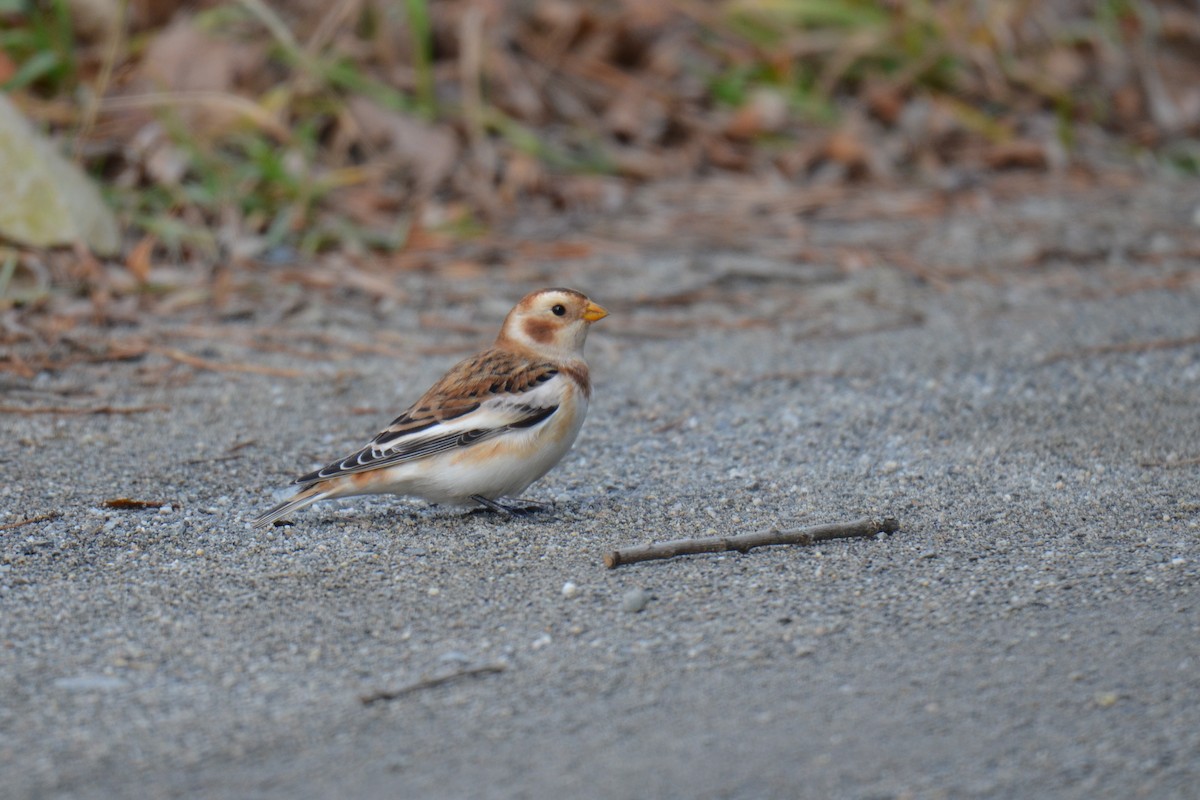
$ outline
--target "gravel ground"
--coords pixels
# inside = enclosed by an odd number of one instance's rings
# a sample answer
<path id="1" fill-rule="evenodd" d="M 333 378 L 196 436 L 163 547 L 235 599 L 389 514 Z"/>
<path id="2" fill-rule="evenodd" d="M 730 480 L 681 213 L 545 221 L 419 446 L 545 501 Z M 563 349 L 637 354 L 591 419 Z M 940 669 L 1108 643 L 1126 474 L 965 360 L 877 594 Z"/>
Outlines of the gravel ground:
<path id="1" fill-rule="evenodd" d="M 206 341 L 167 339 L 205 358 L 308 370 L 306 379 L 195 370 L 160 358 L 87 366 L 2 384 L 11 402 L 169 406 L 142 414 L 4 416 L 0 525 L 58 510 L 61 518 L 0 531 L 0 789 L 3 797 L 612 797 L 616 798 L 1193 797 L 1200 782 L 1200 343 L 1200 236 L 1193 186 L 1016 198 L 919 220 L 807 219 L 808 247 L 902 247 L 916 262 L 954 266 L 952 279 L 779 257 L 781 244 L 721 249 L 705 238 L 600 252 L 556 267 L 534 264 L 497 286 L 477 277 L 446 283 L 413 274 L 398 281 L 412 302 L 315 304 L 277 324 L 325 335 L 283 353 L 237 343 L 262 320 L 227 324 Z M 452 362 L 486 339 L 512 301 L 541 282 L 577 286 L 613 310 L 588 342 L 597 395 L 575 451 L 530 494 L 557 503 L 555 512 L 520 521 L 446 511 L 403 499 L 361 498 L 313 507 L 288 527 L 253 533 L 246 523 L 288 478 L 360 444 Z M 600 556 L 611 547 L 661 539 L 852 519 L 870 513 L 896 514 L 903 528 L 894 535 L 603 569 Z M 627 241 L 650 223 L 636 215 L 590 228 L 594 241 Z M 389 332 L 397 352 L 339 359 L 329 340 L 370 343 Z M 143 511 L 105 508 L 117 496 L 163 504 Z M 418 307 L 467 327 L 431 326 Z M 381 691 L 399 695 L 365 705 L 361 697 Z"/>

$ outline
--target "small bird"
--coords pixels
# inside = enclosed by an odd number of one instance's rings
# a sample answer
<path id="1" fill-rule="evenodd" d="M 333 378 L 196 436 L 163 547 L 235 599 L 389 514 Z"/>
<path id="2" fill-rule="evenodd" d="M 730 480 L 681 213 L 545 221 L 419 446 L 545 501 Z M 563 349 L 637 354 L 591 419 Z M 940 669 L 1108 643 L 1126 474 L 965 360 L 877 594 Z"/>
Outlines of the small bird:
<path id="1" fill-rule="evenodd" d="M 419 497 L 431 502 L 460 506 L 478 504 L 497 512 L 516 513 L 500 498 L 514 498 L 554 467 L 572 446 L 584 422 L 591 393 L 588 367 L 582 353 L 590 325 L 609 313 L 579 291 L 552 287 L 528 294 L 509 312 L 492 347 L 455 365 L 421 397 L 359 451 L 294 481 L 301 487 L 291 497 L 253 519 L 253 527 L 264 528 L 292 513 L 320 500 L 366 494 L 389 493 Z"/>

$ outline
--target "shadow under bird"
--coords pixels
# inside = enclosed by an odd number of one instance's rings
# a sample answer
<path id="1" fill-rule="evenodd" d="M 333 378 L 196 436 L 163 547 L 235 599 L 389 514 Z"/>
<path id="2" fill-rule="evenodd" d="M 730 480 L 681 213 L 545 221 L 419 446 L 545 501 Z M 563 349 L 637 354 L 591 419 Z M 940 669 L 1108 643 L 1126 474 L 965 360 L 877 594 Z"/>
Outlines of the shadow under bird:
<path id="1" fill-rule="evenodd" d="M 293 496 L 254 518 L 253 527 L 264 528 L 302 508 L 324 499 L 383 493 L 413 496 L 435 503 L 462 506 L 478 505 L 508 514 L 517 510 L 501 500 L 515 497 L 553 468 L 573 445 L 585 418 L 591 393 L 589 374 L 583 351 L 590 324 L 607 316 L 607 311 L 576 290 L 556 288 L 533 292 L 521 300 L 508 314 L 491 348 L 455 365 L 419 399 L 361 449 L 295 481 L 299 487 Z"/>

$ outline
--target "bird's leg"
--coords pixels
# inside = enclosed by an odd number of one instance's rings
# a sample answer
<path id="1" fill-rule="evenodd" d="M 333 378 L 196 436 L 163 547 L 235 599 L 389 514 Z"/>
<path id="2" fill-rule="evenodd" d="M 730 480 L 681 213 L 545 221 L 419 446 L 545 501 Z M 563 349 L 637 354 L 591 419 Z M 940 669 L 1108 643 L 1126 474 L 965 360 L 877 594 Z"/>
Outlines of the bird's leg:
<path id="1" fill-rule="evenodd" d="M 482 496 L 483 495 L 473 495 L 469 498 L 473 500 L 486 508 L 494 512 L 504 514 L 510 516 L 514 516 L 514 511 L 506 506 L 500 503 Z"/>

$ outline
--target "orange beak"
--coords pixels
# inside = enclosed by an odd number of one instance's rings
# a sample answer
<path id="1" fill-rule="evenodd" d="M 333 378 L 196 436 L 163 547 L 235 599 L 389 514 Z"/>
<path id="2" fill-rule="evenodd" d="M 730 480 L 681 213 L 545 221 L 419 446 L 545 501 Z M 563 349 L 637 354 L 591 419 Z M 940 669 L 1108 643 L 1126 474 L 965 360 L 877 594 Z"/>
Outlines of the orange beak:
<path id="1" fill-rule="evenodd" d="M 605 309 L 593 302 L 589 301 L 582 315 L 583 319 L 590 323 L 602 319 L 609 315 Z"/>

